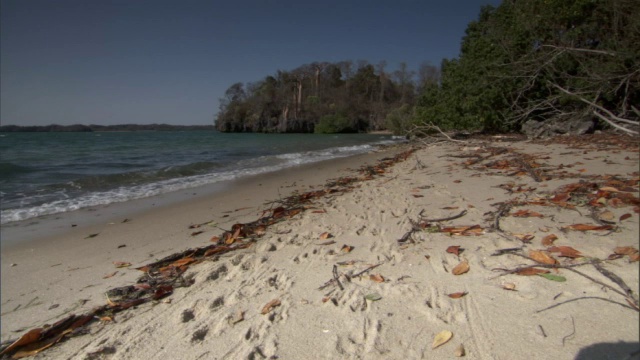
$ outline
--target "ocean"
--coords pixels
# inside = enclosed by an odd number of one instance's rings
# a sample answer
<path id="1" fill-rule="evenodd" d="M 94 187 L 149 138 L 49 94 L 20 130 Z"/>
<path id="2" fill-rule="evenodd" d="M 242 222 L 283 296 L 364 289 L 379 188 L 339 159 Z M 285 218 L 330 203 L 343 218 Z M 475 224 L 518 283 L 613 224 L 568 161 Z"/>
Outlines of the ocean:
<path id="1" fill-rule="evenodd" d="M 0 196 L 1 224 L 116 202 L 122 202 L 283 169 L 288 167 L 367 152 L 379 145 L 395 143 L 403 140 L 389 135 L 355 134 L 318 135 L 314 134 L 231 134 L 212 131 L 186 131 L 180 132 L 5 133 L 0 133 Z"/>

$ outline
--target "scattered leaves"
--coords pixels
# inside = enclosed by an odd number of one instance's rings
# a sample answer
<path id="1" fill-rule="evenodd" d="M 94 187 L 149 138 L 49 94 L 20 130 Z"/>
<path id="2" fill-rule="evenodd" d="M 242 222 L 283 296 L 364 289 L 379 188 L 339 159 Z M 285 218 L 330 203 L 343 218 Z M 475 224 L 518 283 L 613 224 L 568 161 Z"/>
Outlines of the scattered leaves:
<path id="1" fill-rule="evenodd" d="M 448 342 L 453 337 L 453 333 L 451 331 L 445 330 L 437 334 L 434 338 L 434 340 L 432 345 L 432 349 L 434 349 Z"/>
<path id="2" fill-rule="evenodd" d="M 278 299 L 273 299 L 264 306 L 261 312 L 261 314 L 265 315 L 265 314 L 269 313 L 272 309 L 281 305 L 281 301 Z"/>
<path id="3" fill-rule="evenodd" d="M 449 297 L 453 299 L 457 299 L 462 297 L 468 294 L 467 292 L 458 292 L 454 293 L 448 294 Z"/>
<path id="4" fill-rule="evenodd" d="M 461 262 L 452 269 L 452 274 L 455 275 L 460 275 L 466 273 L 470 270 L 470 267 L 467 260 L 464 260 Z"/>

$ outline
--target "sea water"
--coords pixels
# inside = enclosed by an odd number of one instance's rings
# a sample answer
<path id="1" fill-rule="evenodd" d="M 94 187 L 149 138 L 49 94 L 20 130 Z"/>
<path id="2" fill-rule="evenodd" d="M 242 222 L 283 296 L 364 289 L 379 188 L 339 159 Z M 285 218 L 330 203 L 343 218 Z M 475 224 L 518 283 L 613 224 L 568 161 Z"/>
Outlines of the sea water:
<path id="1" fill-rule="evenodd" d="M 107 132 L 73 133 L 0 133 L 0 198 L 1 224 L 94 206 L 127 201 L 278 170 L 298 165 L 368 152 L 378 145 L 402 141 L 389 135 L 353 134 L 319 135 L 315 134 L 229 134 L 212 131 L 186 131 L 182 132 Z"/>

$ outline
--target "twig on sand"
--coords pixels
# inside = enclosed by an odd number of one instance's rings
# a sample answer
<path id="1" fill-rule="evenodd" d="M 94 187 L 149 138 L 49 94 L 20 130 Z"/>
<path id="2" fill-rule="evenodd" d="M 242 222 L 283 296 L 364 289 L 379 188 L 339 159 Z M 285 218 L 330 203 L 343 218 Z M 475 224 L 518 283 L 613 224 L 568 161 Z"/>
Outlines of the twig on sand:
<path id="1" fill-rule="evenodd" d="M 573 330 L 571 333 L 563 337 L 562 341 L 562 345 L 564 346 L 567 339 L 572 338 L 575 334 L 576 330 L 575 325 L 575 321 L 573 317 L 574 316 L 570 316 L 571 318 Z"/>
<path id="2" fill-rule="evenodd" d="M 380 263 L 373 265 L 372 265 L 356 274 L 351 276 L 348 276 L 349 279 L 358 277 L 371 270 L 383 264 L 385 262 L 380 262 Z"/>
<path id="3" fill-rule="evenodd" d="M 337 269 L 337 265 L 334 264 L 333 267 L 333 278 L 337 284 L 339 286 L 340 290 L 344 290 L 344 288 L 341 283 L 339 279 L 339 275 Z"/>
<path id="4" fill-rule="evenodd" d="M 467 210 L 463 210 L 463 211 L 456 215 L 451 216 L 443 218 L 430 219 L 426 219 L 422 218 L 422 221 L 429 222 L 439 222 L 457 219 L 467 214 Z"/>

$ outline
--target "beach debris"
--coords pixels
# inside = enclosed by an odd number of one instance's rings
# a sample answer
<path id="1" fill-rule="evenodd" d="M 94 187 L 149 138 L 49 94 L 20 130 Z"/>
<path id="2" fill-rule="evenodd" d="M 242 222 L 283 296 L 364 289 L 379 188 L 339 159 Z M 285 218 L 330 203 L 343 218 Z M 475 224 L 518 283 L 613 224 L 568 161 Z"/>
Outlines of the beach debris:
<path id="1" fill-rule="evenodd" d="M 459 292 L 453 293 L 446 295 L 453 299 L 457 299 L 463 297 L 468 294 L 466 291 L 464 292 Z"/>
<path id="2" fill-rule="evenodd" d="M 476 236 L 484 234 L 483 228 L 479 225 L 470 225 L 468 226 L 446 227 L 440 229 L 440 233 L 446 233 L 450 235 L 461 236 Z"/>
<path id="3" fill-rule="evenodd" d="M 116 272 L 113 272 L 104 276 L 103 275 L 103 279 L 105 279 L 110 278 L 114 276 L 118 273 L 118 271 L 114 271 Z"/>
<path id="4" fill-rule="evenodd" d="M 317 244 L 320 246 L 332 245 L 336 243 L 335 241 L 331 240 L 329 241 L 328 241 L 321 243 Z"/>
<path id="5" fill-rule="evenodd" d="M 554 275 L 549 273 L 544 273 L 546 274 L 538 274 L 538 275 L 547 279 L 550 280 L 558 282 L 565 282 L 566 280 L 566 278 L 562 276 L 558 275 Z"/>
<path id="6" fill-rule="evenodd" d="M 534 250 L 530 250 L 529 255 L 529 257 L 536 261 L 540 263 L 547 264 L 556 264 L 557 260 L 549 255 L 547 252 L 543 251 Z"/>
<path id="7" fill-rule="evenodd" d="M 541 242 L 543 246 L 552 246 L 554 241 L 558 239 L 557 235 L 553 234 L 549 234 L 542 239 Z"/>
<path id="8" fill-rule="evenodd" d="M 535 237 L 534 235 L 530 234 L 512 234 L 513 236 L 521 241 L 526 244 L 531 242 Z"/>
<path id="9" fill-rule="evenodd" d="M 200 234 L 204 233 L 204 231 L 196 231 L 194 232 L 193 232 L 189 235 L 193 236 L 196 236 Z"/>
<path id="10" fill-rule="evenodd" d="M 383 276 L 379 274 L 375 274 L 370 275 L 370 280 L 375 281 L 373 282 L 381 283 L 385 282 L 385 280 Z"/>
<path id="11" fill-rule="evenodd" d="M 452 332 L 448 330 L 444 330 L 437 334 L 434 338 L 432 345 L 432 349 L 435 349 L 443 345 L 452 339 L 453 335 L 453 333 Z"/>
<path id="12" fill-rule="evenodd" d="M 464 357 L 466 354 L 465 348 L 464 348 L 463 344 L 460 344 L 454 351 L 454 356 L 459 357 Z"/>
<path id="13" fill-rule="evenodd" d="M 265 305 L 264 306 L 261 311 L 261 314 L 265 315 L 266 314 L 267 314 L 276 307 L 277 307 L 281 305 L 281 301 L 278 299 L 273 299 Z"/>
<path id="14" fill-rule="evenodd" d="M 123 248 L 127 246 L 126 244 L 122 244 L 117 247 L 118 249 Z"/>
<path id="15" fill-rule="evenodd" d="M 625 247 L 617 247 L 614 249 L 614 253 L 620 255 L 630 255 L 640 252 L 635 247 L 627 246 Z"/>
<path id="16" fill-rule="evenodd" d="M 12 263 L 11 262 L 10 267 L 14 267 L 18 265 L 16 263 Z"/>
<path id="17" fill-rule="evenodd" d="M 446 250 L 447 253 L 449 253 L 459 256 L 460 253 L 464 251 L 465 250 L 460 247 L 462 246 L 449 246 Z"/>
<path id="18" fill-rule="evenodd" d="M 583 231 L 596 231 L 609 230 L 613 229 L 613 226 L 609 225 L 601 225 L 581 224 L 574 224 L 566 226 L 565 226 L 560 229 L 566 230 Z"/>
<path id="19" fill-rule="evenodd" d="M 121 268 L 128 267 L 132 265 L 130 262 L 116 261 L 114 261 L 113 264 L 114 264 L 116 268 Z"/>
<path id="20" fill-rule="evenodd" d="M 229 323 L 232 325 L 236 324 L 240 322 L 244 321 L 245 318 L 244 317 L 245 311 L 239 310 L 236 313 L 229 318 Z"/>
<path id="21" fill-rule="evenodd" d="M 532 267 L 528 267 L 526 268 L 520 269 L 515 272 L 514 273 L 518 275 L 525 276 L 531 276 L 536 275 L 549 273 L 549 271 L 548 270 Z"/>
<path id="22" fill-rule="evenodd" d="M 346 244 L 341 247 L 340 251 L 347 253 L 351 252 L 354 248 L 353 246 L 347 245 Z"/>
<path id="23" fill-rule="evenodd" d="M 464 260 L 461 262 L 452 269 L 452 274 L 455 275 L 461 275 L 468 272 L 470 269 L 470 267 L 467 260 Z"/>
<path id="24" fill-rule="evenodd" d="M 554 246 L 547 248 L 548 249 L 546 250 L 552 253 L 558 253 L 558 256 L 562 257 L 575 258 L 579 258 L 584 256 L 577 250 L 569 246 Z"/>
<path id="25" fill-rule="evenodd" d="M 509 214 L 514 217 L 523 217 L 521 218 L 534 217 L 542 218 L 545 216 L 537 212 L 529 210 L 519 210 L 514 213 Z"/>
<path id="26" fill-rule="evenodd" d="M 517 291 L 516 288 L 516 284 L 512 283 L 504 283 L 503 285 L 502 283 L 502 288 L 505 290 L 513 291 Z"/>
<path id="27" fill-rule="evenodd" d="M 374 301 L 378 301 L 382 299 L 382 297 L 380 294 L 376 293 L 373 293 L 365 295 L 365 299 L 367 300 Z"/>
<path id="28" fill-rule="evenodd" d="M 328 232 L 323 232 L 323 233 L 319 235 L 319 239 L 323 240 L 333 237 L 333 235 Z"/>
<path id="29" fill-rule="evenodd" d="M 621 222 L 632 217 L 632 215 L 630 213 L 626 213 L 622 215 L 619 218 L 619 222 Z"/>
<path id="30" fill-rule="evenodd" d="M 90 234 L 83 239 L 85 239 L 94 238 L 98 236 L 100 234 L 98 233 L 93 233 L 95 234 Z"/>

